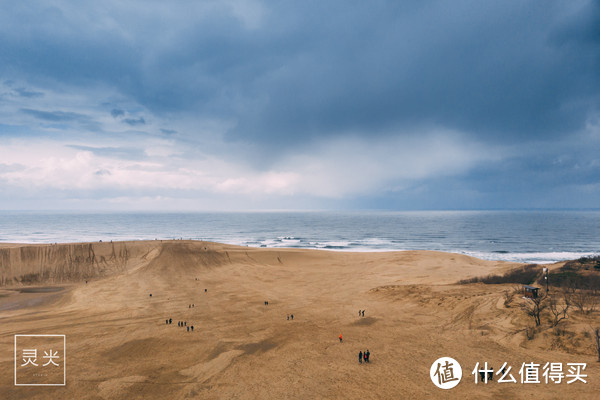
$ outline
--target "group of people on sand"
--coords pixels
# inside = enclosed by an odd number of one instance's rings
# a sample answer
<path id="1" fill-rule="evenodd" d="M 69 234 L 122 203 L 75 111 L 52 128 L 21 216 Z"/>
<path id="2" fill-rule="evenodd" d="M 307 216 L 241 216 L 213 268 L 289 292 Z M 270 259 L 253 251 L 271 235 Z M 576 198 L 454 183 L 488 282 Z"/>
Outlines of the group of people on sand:
<path id="1" fill-rule="evenodd" d="M 362 351 L 359 351 L 359 364 L 362 364 L 363 360 L 364 360 L 365 363 L 369 363 L 370 355 L 370 353 L 368 349 L 363 353 Z"/>
<path id="2" fill-rule="evenodd" d="M 194 331 L 194 327 L 193 325 L 189 326 L 187 326 L 187 321 L 178 321 L 178 327 L 186 327 L 188 332 L 190 332 L 191 329 L 192 333 Z M 172 324 L 172 318 L 170 318 L 165 320 L 165 323 L 168 325 Z"/>
<path id="3" fill-rule="evenodd" d="M 358 316 L 361 317 L 361 316 L 364 317 L 365 310 L 359 310 L 358 312 Z"/>
<path id="4" fill-rule="evenodd" d="M 190 332 L 190 328 L 193 333 L 194 329 L 194 326 L 187 326 L 187 321 L 179 321 L 178 324 L 179 327 L 186 327 L 188 332 Z"/>
<path id="5" fill-rule="evenodd" d="M 188 308 L 193 308 L 196 306 L 193 304 L 189 304 Z"/>
<path id="6" fill-rule="evenodd" d="M 290 320 L 290 317 L 292 321 L 294 319 L 294 315 L 292 314 L 287 314 L 287 320 Z"/>

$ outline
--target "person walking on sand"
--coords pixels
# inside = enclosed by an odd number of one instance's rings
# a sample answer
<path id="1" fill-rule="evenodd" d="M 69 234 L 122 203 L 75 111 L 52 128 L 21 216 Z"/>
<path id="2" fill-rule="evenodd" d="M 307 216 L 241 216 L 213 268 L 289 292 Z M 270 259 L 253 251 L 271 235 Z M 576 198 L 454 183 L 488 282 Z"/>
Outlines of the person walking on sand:
<path id="1" fill-rule="evenodd" d="M 193 333 L 194 327 L 194 326 L 191 326 L 191 330 Z"/>
<path id="2" fill-rule="evenodd" d="M 169 324 L 172 324 L 172 318 L 169 318 Z"/>
<path id="3" fill-rule="evenodd" d="M 370 361 L 370 353 L 368 349 L 367 349 L 365 357 L 365 360 L 368 364 Z"/>
<path id="4" fill-rule="evenodd" d="M 358 315 L 360 318 L 361 314 L 361 310 L 358 311 Z"/>
<path id="5" fill-rule="evenodd" d="M 365 311 L 366 310 L 362 310 L 362 317 L 366 316 L 364 315 Z"/>
<path id="6" fill-rule="evenodd" d="M 294 318 L 293 314 L 291 314 L 291 320 L 295 319 Z"/>
<path id="7" fill-rule="evenodd" d="M 359 364 L 362 364 L 363 355 L 362 351 L 359 351 L 359 357 L 358 355 L 359 359 Z"/>
<path id="8" fill-rule="evenodd" d="M 369 362 L 367 360 L 367 355 L 366 350 L 363 354 L 363 356 L 365 363 Z"/>
<path id="9" fill-rule="evenodd" d="M 190 327 L 188 325 L 187 330 L 188 333 L 190 331 Z"/>
<path id="10" fill-rule="evenodd" d="M 343 342 L 342 335 L 340 332 L 339 339 L 340 343 L 342 343 Z"/>
<path id="11" fill-rule="evenodd" d="M 287 314 L 287 320 L 289 320 L 289 314 Z"/>

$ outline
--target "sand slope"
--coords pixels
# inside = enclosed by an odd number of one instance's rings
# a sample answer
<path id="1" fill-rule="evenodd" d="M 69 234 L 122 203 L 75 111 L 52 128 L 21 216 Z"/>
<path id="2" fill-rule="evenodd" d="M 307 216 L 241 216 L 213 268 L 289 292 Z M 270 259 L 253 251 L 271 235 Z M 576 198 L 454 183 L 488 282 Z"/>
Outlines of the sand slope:
<path id="1" fill-rule="evenodd" d="M 590 339 L 584 337 L 585 326 L 597 324 L 597 316 L 573 316 L 567 327 L 574 335 L 556 336 L 550 329 L 539 333 L 535 340 L 528 341 L 522 330 L 530 322 L 518 307 L 505 308 L 502 294 L 510 285 L 456 285 L 457 280 L 513 268 L 513 264 L 483 261 L 456 254 L 422 252 L 354 253 L 285 249 L 259 249 L 190 241 L 136 242 L 48 245 L 5 245 L 0 248 L 0 378 L 0 399 L 38 398 L 141 399 L 162 398 L 298 398 L 594 398 L 600 387 L 600 371 Z M 17 333 L 64 333 L 67 337 L 67 387 L 13 387 L 13 335 Z M 566 385 L 474 384 L 471 371 L 477 362 L 511 363 L 516 379 L 522 362 L 587 362 L 588 384 Z M 454 390 L 442 391 L 431 383 L 428 370 L 434 360 L 443 356 L 455 357 L 463 367 L 464 379 Z M 39 286 L 61 286 L 64 291 L 47 293 L 19 293 L 14 291 L 23 275 Z M 372 360 L 369 365 L 358 365 L 357 352 L 369 348 Z M 176 326 L 179 319 L 195 327 L 193 334 Z M 358 309 L 366 309 L 364 318 L 357 316 Z M 168 317 L 173 318 L 173 325 L 164 325 Z M 338 334 L 342 333 L 345 341 L 339 344 Z M 285 319 L 293 312 L 294 321 Z"/>

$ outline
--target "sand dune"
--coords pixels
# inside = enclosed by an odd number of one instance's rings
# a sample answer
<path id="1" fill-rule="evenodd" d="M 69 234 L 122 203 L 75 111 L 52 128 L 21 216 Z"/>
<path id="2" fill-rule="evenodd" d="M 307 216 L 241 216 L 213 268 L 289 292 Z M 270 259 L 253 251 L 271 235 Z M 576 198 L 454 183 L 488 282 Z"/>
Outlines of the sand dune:
<path id="1" fill-rule="evenodd" d="M 322 398 L 596 398 L 600 385 L 600 373 L 588 327 L 599 325 L 598 316 L 573 313 L 561 336 L 550 329 L 540 331 L 534 340 L 527 340 L 523 329 L 531 322 L 517 304 L 505 308 L 502 293 L 512 285 L 455 284 L 460 279 L 506 271 L 517 264 L 484 261 L 457 254 L 426 252 L 349 253 L 291 249 L 259 249 L 189 241 L 146 241 L 134 242 L 41 245 L 0 245 L 0 399 L 67 399 L 290 398 L 305 399 Z M 13 334 L 65 333 L 67 340 L 67 385 L 63 387 L 13 387 Z M 477 361 L 497 365 L 508 361 L 517 379 L 521 362 L 587 362 L 588 384 L 475 384 L 471 372 Z M 428 375 L 432 362 L 442 356 L 455 357 L 463 366 L 463 381 L 455 388 L 444 392 L 433 385 Z M 358 352 L 369 348 L 372 360 L 369 365 L 358 365 Z M 24 287 L 62 287 L 59 291 L 16 291 Z M 177 326 L 177 320 L 194 326 L 193 333 Z M 365 317 L 358 317 L 358 309 L 365 309 Z M 165 325 L 166 318 L 173 318 L 173 324 Z"/>

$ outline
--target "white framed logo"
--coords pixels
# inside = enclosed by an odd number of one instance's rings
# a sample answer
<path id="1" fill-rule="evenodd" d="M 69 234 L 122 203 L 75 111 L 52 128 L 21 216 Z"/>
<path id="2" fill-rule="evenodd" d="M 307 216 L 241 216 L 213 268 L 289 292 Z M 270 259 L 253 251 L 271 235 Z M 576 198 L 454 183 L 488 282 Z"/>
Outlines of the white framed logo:
<path id="1" fill-rule="evenodd" d="M 62 334 L 15 334 L 14 339 L 14 386 L 66 386 L 66 335 Z"/>

